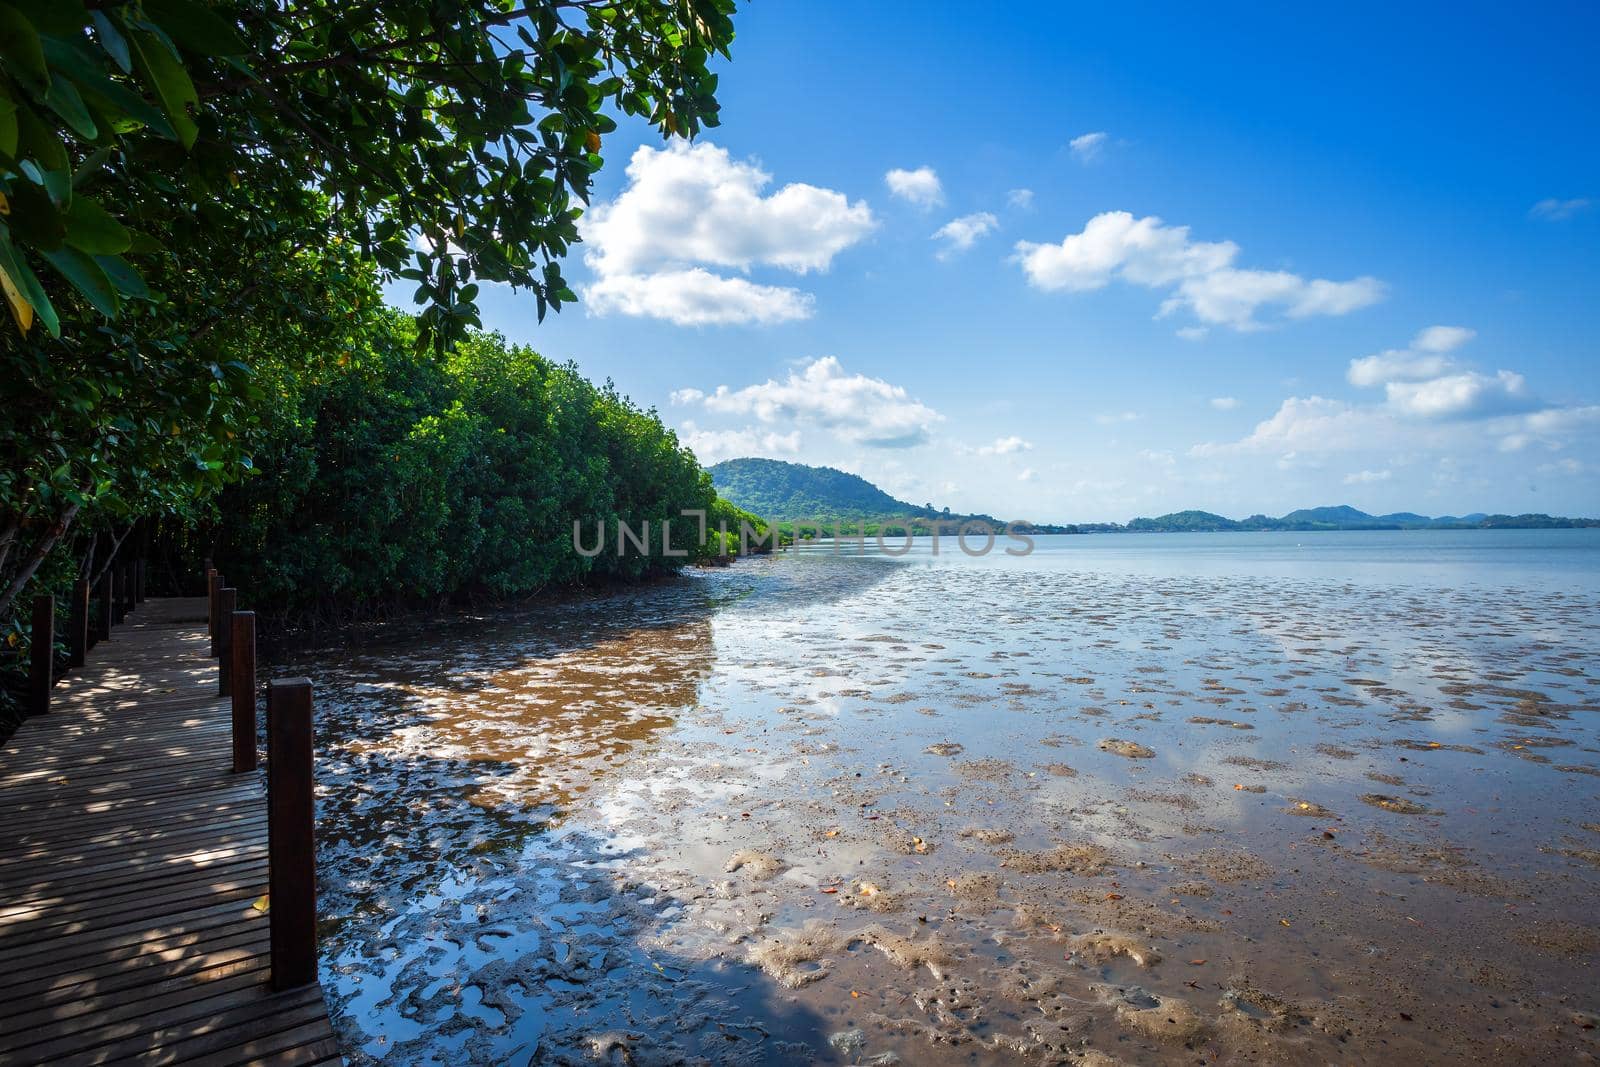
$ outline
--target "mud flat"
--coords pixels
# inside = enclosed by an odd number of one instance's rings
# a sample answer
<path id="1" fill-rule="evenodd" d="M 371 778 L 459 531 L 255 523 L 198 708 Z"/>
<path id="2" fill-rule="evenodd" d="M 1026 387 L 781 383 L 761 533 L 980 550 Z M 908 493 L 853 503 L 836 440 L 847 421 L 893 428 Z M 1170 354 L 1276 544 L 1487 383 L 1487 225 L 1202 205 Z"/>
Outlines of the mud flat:
<path id="1" fill-rule="evenodd" d="M 1600 598 L 1594 577 L 1518 586 L 1483 573 L 1353 581 L 1335 567 L 1123 572 L 1046 560 L 1025 567 L 817 556 L 763 560 L 529 618 L 465 621 L 360 651 L 308 653 L 285 668 L 332 680 L 319 693 L 323 977 L 354 1063 L 1295 1063 L 1588 1062 L 1599 1055 L 1600 805 Z"/>

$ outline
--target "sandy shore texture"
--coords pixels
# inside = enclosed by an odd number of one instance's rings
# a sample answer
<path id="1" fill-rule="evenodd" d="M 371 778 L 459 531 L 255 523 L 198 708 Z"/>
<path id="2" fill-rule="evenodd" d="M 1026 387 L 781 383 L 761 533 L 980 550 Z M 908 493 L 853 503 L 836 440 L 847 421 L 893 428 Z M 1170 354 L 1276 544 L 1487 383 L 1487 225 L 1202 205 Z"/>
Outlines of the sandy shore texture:
<path id="1" fill-rule="evenodd" d="M 825 557 L 769 560 L 519 619 L 465 621 L 350 651 L 306 652 L 287 667 L 318 677 L 324 978 L 352 1062 L 1038 1064 L 1592 1062 L 1600 1051 L 1600 742 L 1600 603 L 1592 591 L 1484 584 L 1371 586 L 1312 576 L 1138 575 L 955 565 L 933 567 Z"/>

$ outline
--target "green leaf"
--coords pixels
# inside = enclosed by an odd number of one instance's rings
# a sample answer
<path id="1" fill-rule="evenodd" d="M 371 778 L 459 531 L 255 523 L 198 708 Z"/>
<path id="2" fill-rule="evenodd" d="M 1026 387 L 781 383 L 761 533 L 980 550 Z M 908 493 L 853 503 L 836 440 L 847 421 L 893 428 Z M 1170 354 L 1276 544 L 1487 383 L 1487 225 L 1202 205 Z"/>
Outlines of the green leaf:
<path id="1" fill-rule="evenodd" d="M 7 96 L 0 95 L 0 155 L 15 157 L 18 148 L 19 132 L 16 103 Z M 5 91 L 0 87 L 0 94 Z"/>
<path id="2" fill-rule="evenodd" d="M 158 99 L 180 142 L 186 150 L 192 148 L 198 135 L 198 128 L 189 111 L 191 107 L 198 108 L 198 96 L 186 71 L 168 47 L 152 34 L 138 32 L 130 38 L 136 64 L 144 81 Z"/>
<path id="3" fill-rule="evenodd" d="M 41 95 L 49 88 L 50 76 L 38 31 L 30 20 L 10 4 L 0 3 L 0 59 L 4 59 L 7 68 L 28 88 Z"/>
<path id="4" fill-rule="evenodd" d="M 44 102 L 61 117 L 72 130 L 85 140 L 94 140 L 98 135 L 98 129 L 87 109 L 82 97 L 73 83 L 62 76 L 57 76 L 52 79 L 50 87 L 44 98 Z"/>
<path id="5" fill-rule="evenodd" d="M 10 197 L 12 210 L 8 220 L 11 232 L 21 244 L 39 249 L 59 248 L 66 236 L 66 220 L 52 199 L 40 185 L 30 181 L 17 181 L 12 184 Z"/>
<path id="6" fill-rule="evenodd" d="M 18 145 L 15 155 L 20 159 L 31 158 L 38 162 L 41 171 L 64 171 L 70 169 L 69 157 L 58 135 L 25 104 L 19 104 L 16 113 L 18 125 Z"/>
<path id="7" fill-rule="evenodd" d="M 31 307 L 36 316 L 52 337 L 60 337 L 59 318 L 48 297 L 32 271 L 16 252 L 6 229 L 0 226 L 0 269 L 6 274 L 8 282 Z M 8 291 L 8 300 L 12 297 Z"/>
<path id="8" fill-rule="evenodd" d="M 114 255 L 127 250 L 131 243 L 131 236 L 126 228 L 95 201 L 83 196 L 77 196 L 65 214 L 67 244 L 93 255 Z"/>
<path id="9" fill-rule="evenodd" d="M 71 247 L 64 247 L 59 249 L 41 252 L 44 258 L 89 301 L 97 311 L 110 318 L 115 318 L 119 308 L 119 301 L 114 287 L 102 268 L 90 255 Z"/>
<path id="10" fill-rule="evenodd" d="M 121 296 L 136 299 L 149 299 L 150 291 L 138 272 L 119 255 L 96 255 L 95 259 Z"/>
<path id="11" fill-rule="evenodd" d="M 96 30 L 96 35 L 102 47 L 124 73 L 132 73 L 132 63 L 130 49 L 126 38 L 121 31 L 105 12 L 96 9 L 90 14 Z"/>
<path id="12" fill-rule="evenodd" d="M 183 48 L 202 55 L 219 57 L 244 55 L 248 50 L 235 28 L 206 5 L 189 0 L 144 0 L 143 7 L 146 14 L 174 41 Z"/>
<path id="13" fill-rule="evenodd" d="M 7 0 L 9 5 L 17 9 L 34 24 L 41 34 L 67 36 L 80 32 L 88 17 L 80 0 Z"/>

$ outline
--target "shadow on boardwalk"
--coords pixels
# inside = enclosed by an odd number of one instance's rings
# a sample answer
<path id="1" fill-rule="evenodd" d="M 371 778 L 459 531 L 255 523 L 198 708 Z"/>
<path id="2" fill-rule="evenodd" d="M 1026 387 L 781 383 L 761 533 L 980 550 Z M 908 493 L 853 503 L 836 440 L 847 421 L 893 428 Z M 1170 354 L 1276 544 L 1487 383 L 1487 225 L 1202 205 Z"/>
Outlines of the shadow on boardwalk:
<path id="1" fill-rule="evenodd" d="M 319 985 L 278 993 L 271 992 L 267 914 L 256 905 L 268 888 L 265 773 L 231 774 L 231 724 L 228 703 L 216 696 L 216 664 L 209 656 L 203 598 L 147 601 L 54 690 L 51 713 L 26 720 L 0 753 L 0 1004 L 0 1063 L 203 1062 L 216 1065 L 338 1063 L 338 1051 Z"/>

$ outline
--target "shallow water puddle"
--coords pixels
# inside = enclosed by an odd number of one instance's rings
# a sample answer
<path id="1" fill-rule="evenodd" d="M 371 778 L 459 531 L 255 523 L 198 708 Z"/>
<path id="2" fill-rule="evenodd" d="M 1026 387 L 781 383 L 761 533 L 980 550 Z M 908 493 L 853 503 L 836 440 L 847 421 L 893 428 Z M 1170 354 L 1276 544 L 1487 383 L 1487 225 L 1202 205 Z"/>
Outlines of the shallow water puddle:
<path id="1" fill-rule="evenodd" d="M 1347 581 L 1322 571 L 1220 574 L 1084 568 L 1057 559 L 1002 565 L 817 555 L 751 561 L 618 597 L 553 605 L 530 617 L 458 622 L 351 651 L 306 654 L 285 667 L 317 678 L 324 976 L 349 1055 L 357 1062 L 893 1062 L 1342 1062 L 1441 1061 L 1483 1050 L 1505 1059 L 1594 1055 L 1600 839 L 1600 604 L 1594 586 Z"/>

